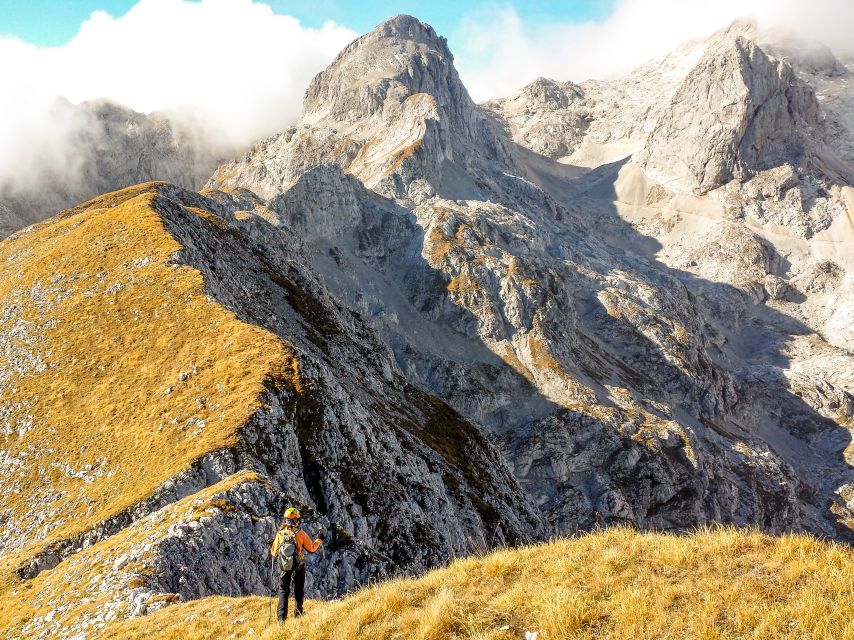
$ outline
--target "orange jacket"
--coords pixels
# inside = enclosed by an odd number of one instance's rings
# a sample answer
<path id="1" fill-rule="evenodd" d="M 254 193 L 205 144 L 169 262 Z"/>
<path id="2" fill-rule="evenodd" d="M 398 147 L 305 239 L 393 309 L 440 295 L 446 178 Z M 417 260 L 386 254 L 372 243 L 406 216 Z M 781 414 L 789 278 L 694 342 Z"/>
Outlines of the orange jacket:
<path id="1" fill-rule="evenodd" d="M 295 535 L 295 541 L 297 549 L 297 558 L 304 559 L 304 550 L 314 554 L 322 544 L 322 540 L 318 539 L 312 541 L 308 534 L 300 528 Z M 276 557 L 283 541 L 284 536 L 286 532 L 286 525 L 282 525 L 277 532 L 272 544 L 271 551 L 271 555 Z"/>

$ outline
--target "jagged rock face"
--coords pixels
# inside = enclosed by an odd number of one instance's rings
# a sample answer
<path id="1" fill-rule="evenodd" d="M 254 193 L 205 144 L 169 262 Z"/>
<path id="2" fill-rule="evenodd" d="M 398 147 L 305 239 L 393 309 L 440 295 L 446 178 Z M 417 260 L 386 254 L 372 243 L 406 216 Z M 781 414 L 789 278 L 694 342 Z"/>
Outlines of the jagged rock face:
<path id="1" fill-rule="evenodd" d="M 26 222 L 20 215 L 2 203 L 0 203 L 0 237 L 5 237 L 10 234 L 15 230 L 24 226 Z"/>
<path id="2" fill-rule="evenodd" d="M 619 211 L 629 222 L 660 241 L 667 264 L 716 281 L 734 284 L 759 302 L 768 294 L 771 304 L 786 306 L 786 312 L 825 336 L 833 344 L 850 348 L 850 332 L 844 328 L 851 311 L 850 286 L 844 277 L 833 294 L 832 310 L 827 297 L 805 294 L 796 283 L 802 273 L 828 260 L 838 265 L 849 265 L 850 213 L 854 201 L 849 194 L 854 160 L 854 107 L 848 69 L 824 47 L 794 41 L 785 34 L 760 32 L 754 25 L 738 23 L 706 40 L 690 43 L 660 60 L 642 66 L 625 77 L 603 82 L 581 83 L 588 106 L 582 107 L 591 119 L 586 134 L 570 155 L 559 161 L 578 167 L 596 166 L 629 156 L 615 185 L 601 178 L 611 174 L 600 168 L 576 181 L 581 189 L 615 199 Z M 646 153 L 651 163 L 662 166 L 684 161 L 686 154 L 700 155 L 699 164 L 717 162 L 693 136 L 697 129 L 671 127 L 673 140 L 655 157 L 647 145 L 650 132 L 669 125 L 678 91 L 684 91 L 690 75 L 702 83 L 703 72 L 716 73 L 707 63 L 711 58 L 741 60 L 745 40 L 785 62 L 766 56 L 771 64 L 769 86 L 779 79 L 774 74 L 789 63 L 797 75 L 794 86 L 811 86 L 821 107 L 813 119 L 814 102 L 808 100 L 799 113 L 797 102 L 787 102 L 793 110 L 790 118 L 782 115 L 784 140 L 763 146 L 760 163 L 742 174 L 745 181 L 733 179 L 701 199 L 690 199 L 672 191 L 681 189 L 666 171 L 657 176 L 671 189 L 636 175 L 635 161 Z M 484 105 L 504 121 L 515 141 L 532 149 L 561 137 L 543 125 L 576 112 L 574 105 L 551 112 L 521 92 L 515 97 Z M 753 266 L 746 272 L 738 265 L 746 259 L 734 247 L 754 236 L 773 249 L 765 277 Z M 524 129 L 525 119 L 512 120 L 513 109 L 530 112 L 532 125 Z M 700 117 L 710 109 L 690 107 L 690 91 L 682 107 Z M 750 114 L 737 100 L 732 108 Z M 758 129 L 753 124 L 745 130 L 745 136 Z M 721 87 L 732 87 L 734 82 L 722 80 Z M 740 79 L 741 94 L 746 96 L 746 87 Z M 704 245 L 716 247 L 711 254 Z"/>
<path id="3" fill-rule="evenodd" d="M 670 54 L 642 65 L 624 77 L 608 80 L 586 80 L 578 84 L 540 78 L 510 97 L 486 102 L 481 106 L 501 121 L 512 139 L 522 146 L 570 165 L 592 168 L 621 160 L 641 150 L 648 134 L 684 78 L 707 48 L 706 41 L 689 42 Z"/>
<path id="4" fill-rule="evenodd" d="M 561 83 L 545 78 L 539 78 L 509 98 L 484 103 L 483 107 L 497 114 L 507 125 L 515 141 L 540 154 L 556 159 L 570 155 L 581 143 L 593 118 L 593 106 L 586 98 L 584 88 L 571 82 Z"/>
<path id="5" fill-rule="evenodd" d="M 539 524 L 509 474 L 503 469 L 493 449 L 477 430 L 444 403 L 412 387 L 400 377 L 391 354 L 354 312 L 338 305 L 312 273 L 297 266 L 311 262 L 296 242 L 286 240 L 267 222 L 260 229 L 254 217 L 242 223 L 227 212 L 242 205 L 211 193 L 221 205 L 219 211 L 240 230 L 245 223 L 244 243 L 213 241 L 205 231 L 189 225 L 166 226 L 188 250 L 190 262 L 204 274 L 214 296 L 246 321 L 252 320 L 305 352 L 300 359 L 301 401 L 286 393 L 279 401 L 292 421 L 300 447 L 301 463 L 282 454 L 285 464 L 275 457 L 265 462 L 270 476 L 282 482 L 301 467 L 305 490 L 296 494 L 322 513 L 336 513 L 347 530 L 394 561 L 397 566 L 416 569 L 435 562 L 436 555 L 460 552 L 491 529 L 510 539 L 535 536 Z M 281 434 L 272 433 L 260 442 L 273 450 L 281 446 Z M 252 283 L 252 300 L 247 301 L 239 279 Z M 221 278 L 230 264 L 236 282 Z"/>
<path id="6" fill-rule="evenodd" d="M 737 346 L 754 332 L 755 305 L 765 300 L 765 278 L 781 263 L 762 241 L 735 225 L 722 238 L 710 233 L 685 262 L 704 265 L 704 275 L 738 285 L 725 287 L 658 265 L 635 230 L 620 219 L 611 200 L 621 187 L 612 168 L 581 175 L 514 145 L 493 129 L 465 130 L 451 139 L 430 133 L 459 129 L 458 109 L 437 109 L 419 126 L 395 128 L 400 116 L 386 120 L 393 142 L 414 132 L 419 144 L 399 163 L 399 147 L 377 140 L 376 121 L 400 109 L 401 97 L 413 88 L 397 80 L 403 65 L 435 64 L 437 72 L 406 73 L 406 78 L 435 78 L 447 59 L 406 54 L 379 63 L 378 52 L 420 51 L 430 33 L 398 17 L 357 41 L 312 85 L 305 117 L 294 130 L 219 170 L 209 185 L 219 188 L 246 187 L 267 197 L 281 227 L 300 235 L 311 248 L 311 267 L 343 304 L 363 311 L 395 354 L 399 366 L 410 381 L 439 395 L 493 435 L 521 483 L 556 532 L 590 526 L 598 519 L 677 528 L 709 519 L 759 523 L 774 531 L 797 525 L 829 532 L 833 527 L 817 501 L 804 508 L 798 457 L 779 453 L 742 419 L 765 411 L 776 393 L 791 396 L 778 377 L 760 390 L 741 371 L 755 365 Z M 684 59 L 671 58 L 662 72 L 676 94 L 715 68 L 705 61 L 737 59 L 761 67 L 741 98 L 753 96 L 771 112 L 757 121 L 769 124 L 778 92 L 795 83 L 790 68 L 769 59 L 750 42 L 729 34 L 687 48 Z M 343 69 L 385 69 L 392 78 L 362 73 L 348 108 L 321 108 L 314 97 Z M 561 113 L 584 101 L 552 83 L 538 81 L 521 93 L 532 114 Z M 356 159 L 341 154 L 335 135 L 353 130 L 353 116 L 372 127 L 372 144 L 356 143 Z M 668 109 L 649 103 L 649 89 L 634 105 L 648 122 L 659 122 Z M 794 413 L 826 434 L 835 430 L 824 415 L 800 408 Z M 642 143 L 642 121 L 635 117 L 625 141 Z M 847 468 L 833 455 L 831 482 L 842 483 Z M 411 33 L 414 43 L 388 45 L 388 33 Z M 418 99 L 443 104 L 445 83 L 430 81 L 441 94 Z M 506 102 L 487 106 L 499 117 L 512 111 Z M 517 141 L 522 135 L 521 118 L 506 125 Z M 660 184 L 659 207 L 674 196 Z M 381 109 L 375 97 L 397 86 Z M 464 166 L 465 177 L 435 167 Z M 635 83 L 656 73 L 647 69 L 632 76 Z M 606 113 L 601 97 L 586 107 Z M 616 95 L 617 88 L 599 89 L 599 95 Z M 489 119 L 475 109 L 471 121 Z M 370 167 L 387 167 L 382 179 Z"/>
<path id="7" fill-rule="evenodd" d="M 39 175 L 24 177 L 14 182 L 0 183 L 0 238 L 28 224 L 43 220 L 58 211 L 101 194 L 150 180 L 164 180 L 189 188 L 199 188 L 217 165 L 237 151 L 229 142 L 215 142 L 199 123 L 191 124 L 160 114 L 145 115 L 109 101 L 86 102 L 78 106 L 59 100 L 55 108 L 58 120 L 70 123 L 69 140 L 57 141 L 59 148 L 67 148 L 71 159 L 67 165 L 56 167 L 56 162 L 46 161 Z"/>
<path id="8" fill-rule="evenodd" d="M 816 123 L 817 104 L 811 87 L 799 81 L 790 65 L 769 57 L 756 44 L 740 35 L 730 42 L 728 33 L 710 47 L 676 92 L 669 107 L 663 111 L 644 148 L 637 159 L 650 177 L 675 190 L 702 194 L 721 186 L 733 179 L 746 180 L 756 172 L 793 159 L 802 163 L 805 145 L 799 129 Z"/>
<path id="9" fill-rule="evenodd" d="M 332 117 L 343 123 L 357 123 L 374 118 L 387 121 L 396 117 L 395 111 L 410 97 L 422 93 L 429 94 L 434 99 L 438 118 L 454 132 L 471 132 L 474 106 L 453 65 L 453 57 L 444 38 L 437 36 L 432 27 L 409 16 L 399 16 L 386 22 L 368 34 L 356 40 L 341 52 L 328 68 L 315 77 L 305 94 L 303 119 L 309 123 Z"/>
<path id="10" fill-rule="evenodd" d="M 330 66 L 315 77 L 306 93 L 303 117 L 294 128 L 261 142 L 240 159 L 219 168 L 207 185 L 217 188 L 246 188 L 269 200 L 293 186 L 304 172 L 323 163 L 335 163 L 379 193 L 408 201 L 419 201 L 434 196 L 438 187 L 445 197 L 462 198 L 481 196 L 477 176 L 481 171 L 476 165 L 485 150 L 491 158 L 503 158 L 507 155 L 496 133 L 497 126 L 478 111 L 458 77 L 444 39 L 437 36 L 431 27 L 409 16 L 397 16 L 349 45 Z"/>

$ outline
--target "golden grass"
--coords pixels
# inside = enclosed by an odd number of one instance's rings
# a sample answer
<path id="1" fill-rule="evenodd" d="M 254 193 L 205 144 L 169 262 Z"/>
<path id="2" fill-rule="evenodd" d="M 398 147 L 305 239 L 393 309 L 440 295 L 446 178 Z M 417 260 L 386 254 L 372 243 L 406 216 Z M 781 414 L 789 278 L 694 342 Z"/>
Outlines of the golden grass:
<path id="1" fill-rule="evenodd" d="M 532 288 L 539 286 L 539 284 L 535 279 L 528 277 L 523 274 L 523 265 L 519 258 L 515 256 L 511 256 L 508 262 L 506 272 L 506 277 L 514 279 L 525 287 Z"/>
<path id="2" fill-rule="evenodd" d="M 127 620 L 108 626 L 101 637 L 113 640 L 168 640 L 205 639 L 236 640 L 259 635 L 267 626 L 270 618 L 271 604 L 269 598 L 255 597 L 233 598 L 217 596 L 171 606 L 144 617 Z M 275 625 L 275 602 L 272 606 L 272 620 Z M 311 610 L 313 603 L 307 603 L 307 610 Z"/>
<path id="3" fill-rule="evenodd" d="M 345 599 L 313 607 L 305 617 L 265 633 L 265 640 L 348 640 L 356 638 L 473 639 L 521 638 L 525 631 L 537 631 L 543 640 L 579 638 L 637 639 L 727 639 L 731 638 L 840 640 L 854 638 L 854 563 L 850 549 L 802 535 L 773 537 L 756 532 L 721 527 L 684 536 L 635 532 L 619 527 L 574 539 L 462 560 L 418 579 L 393 580 L 361 591 Z"/>
<path id="4" fill-rule="evenodd" d="M 447 235 L 440 227 L 433 227 L 430 231 L 427 237 L 427 242 L 425 242 L 425 250 L 432 266 L 438 266 L 446 257 L 454 247 L 455 240 Z"/>
<path id="5" fill-rule="evenodd" d="M 460 274 L 453 277 L 446 287 L 449 292 L 461 295 L 472 294 L 481 290 L 482 288 L 475 277 L 467 274 Z"/>
<path id="6" fill-rule="evenodd" d="M 854 559 L 849 548 L 803 535 L 773 537 L 753 531 L 722 527 L 702 530 L 687 536 L 636 532 L 627 528 L 614 528 L 573 539 L 461 560 L 418 579 L 395 579 L 359 591 L 343 600 L 307 603 L 306 616 L 265 630 L 262 640 L 346 640 L 362 638 L 450 639 L 494 640 L 523 638 L 525 631 L 537 631 L 541 640 L 603 638 L 611 640 L 679 639 L 848 640 L 854 637 Z M 267 628 L 270 600 L 258 597 L 235 599 L 217 597 L 171 606 L 152 615 L 107 626 L 104 636 L 118 640 L 187 640 L 241 638 Z"/>
<path id="7" fill-rule="evenodd" d="M 243 471 L 170 505 L 122 530 L 106 539 L 71 556 L 53 569 L 44 571 L 4 595 L 0 602 L 0 627 L 3 637 L 24 637 L 29 621 L 55 611 L 51 623 L 54 628 L 68 628 L 86 618 L 93 618 L 110 601 L 116 598 L 127 598 L 130 589 L 146 587 L 152 571 L 145 547 L 164 538 L 174 524 L 188 522 L 212 515 L 218 510 L 226 514 L 236 511 L 236 507 L 224 497 L 226 493 L 242 484 L 264 482 L 255 472 Z M 170 593 L 156 593 L 148 598 L 146 605 L 175 602 L 178 595 Z M 117 570 L 114 565 L 116 559 L 131 552 L 136 559 L 118 570 L 122 577 L 116 585 Z M 111 587 L 104 585 L 107 577 L 112 580 Z M 105 629 L 103 637 L 112 637 L 110 631 Z"/>
<path id="8" fill-rule="evenodd" d="M 528 348 L 531 355 L 532 364 L 538 369 L 555 371 L 564 376 L 569 376 L 561 365 L 548 350 L 545 344 L 533 333 L 527 334 L 528 344 Z M 535 329 L 540 329 L 538 320 L 535 318 Z"/>
<path id="9" fill-rule="evenodd" d="M 274 335 L 243 322 L 206 295 L 202 274 L 189 266 L 169 263 L 180 247 L 152 206 L 158 186 L 149 183 L 104 196 L 60 215 L 30 232 L 0 243 L 0 309 L 17 305 L 15 314 L 0 321 L 0 332 L 22 320 L 29 335 L 11 350 L 39 354 L 45 368 L 13 373 L 5 393 L 0 385 L 0 404 L 11 408 L 10 420 L 15 433 L 0 437 L 0 447 L 10 452 L 27 452 L 26 464 L 5 481 L 18 484 L 18 493 L 4 492 L 0 507 L 25 526 L 38 499 L 38 513 L 47 514 L 52 528 L 40 542 L 2 559 L 0 590 L 15 583 L 13 569 L 51 542 L 76 535 L 148 497 L 162 483 L 208 452 L 236 444 L 238 431 L 258 408 L 265 381 L 294 366 L 292 357 Z M 0 370 L 13 371 L 8 349 L 0 353 Z M 193 211 L 213 225 L 213 213 Z"/>
<path id="10" fill-rule="evenodd" d="M 412 157 L 422 146 L 422 139 L 418 139 L 413 142 L 393 151 L 390 155 L 392 161 L 390 165 L 384 173 L 384 178 L 400 168 L 404 161 Z"/>
<path id="11" fill-rule="evenodd" d="M 753 531 L 722 527 L 702 530 L 687 536 L 636 532 L 627 528 L 615 528 L 572 539 L 465 559 L 416 579 L 393 579 L 332 602 L 308 601 L 304 618 L 268 628 L 271 600 L 261 597 L 239 598 L 214 597 L 172 605 L 145 617 L 113 622 L 96 636 L 118 640 L 200 640 L 260 637 L 264 640 L 346 640 L 362 638 L 411 638 L 421 640 L 481 639 L 486 640 L 522 638 L 525 631 L 537 631 L 541 640 L 603 638 L 611 640 L 665 639 L 849 640 L 854 637 L 854 560 L 851 549 L 804 535 L 774 537 Z M 185 511 L 196 508 L 193 497 L 169 509 Z M 243 474 L 233 482 L 252 480 Z M 53 590 L 64 585 L 54 579 Z M 206 490 L 210 501 L 216 490 Z"/>

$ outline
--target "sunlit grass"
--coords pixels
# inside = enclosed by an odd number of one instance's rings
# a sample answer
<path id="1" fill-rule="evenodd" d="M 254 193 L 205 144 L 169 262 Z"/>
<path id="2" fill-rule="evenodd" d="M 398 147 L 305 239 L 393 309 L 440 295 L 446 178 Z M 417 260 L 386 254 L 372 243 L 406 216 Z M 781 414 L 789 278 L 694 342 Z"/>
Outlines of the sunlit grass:
<path id="1" fill-rule="evenodd" d="M 625 527 L 545 545 L 462 560 L 420 579 L 390 582 L 368 589 L 342 601 L 316 608 L 311 615 L 265 636 L 270 639 L 368 638 L 381 637 L 426 638 L 516 638 L 535 630 L 543 640 L 599 637 L 613 640 L 649 638 L 854 638 L 854 566 L 850 549 L 806 536 L 773 537 L 756 532 L 722 528 L 701 531 L 689 536 L 639 534 Z"/>
<path id="2" fill-rule="evenodd" d="M 0 497 L 2 512 L 24 526 L 36 515 L 44 519 L 51 529 L 33 529 L 33 543 L 0 559 L 0 594 L 21 588 L 21 596 L 0 598 L 0 624 L 15 626 L 40 608 L 14 572 L 50 543 L 78 535 L 150 496 L 159 486 L 211 451 L 235 445 L 241 429 L 260 406 L 267 382 L 287 378 L 295 369 L 295 359 L 277 336 L 242 321 L 207 294 L 201 272 L 180 262 L 181 244 L 167 230 L 155 205 L 159 187 L 147 183 L 102 196 L 0 243 L 0 308 L 15 313 L 0 313 L 0 329 L 9 338 L 0 352 L 0 373 L 7 373 L 0 386 L 0 401 L 14 433 L 0 436 L 0 446 L 6 453 L 23 455 L 27 463 L 12 469 L 6 485 L 18 487 Z M 16 363 L 29 357 L 41 359 L 43 367 L 27 369 Z M 201 216 L 200 210 L 183 207 L 187 216 Z M 181 211 L 182 203 L 173 201 L 163 205 Z M 203 224 L 213 224 L 214 214 L 206 213 Z"/>
<path id="3" fill-rule="evenodd" d="M 610 640 L 679 639 L 845 640 L 854 638 L 854 562 L 850 548 L 801 535 L 774 537 L 753 531 L 728 528 L 707 529 L 685 536 L 635 532 L 626 528 L 615 528 L 573 539 L 460 560 L 417 579 L 395 579 L 364 589 L 342 600 L 308 603 L 306 616 L 265 630 L 263 640 L 348 640 L 358 638 L 399 638 L 429 640 L 461 638 L 484 640 L 523 638 L 526 631 L 536 631 L 542 640 L 601 638 Z M 120 635 L 117 628 L 109 629 L 118 640 L 145 638 L 152 640 L 228 638 L 233 616 L 220 616 L 215 601 L 173 606 L 132 624 L 140 635 Z M 267 627 L 267 599 L 253 597 L 247 623 L 256 631 Z M 188 611 L 204 611 L 211 608 L 207 631 L 199 632 L 183 623 Z"/>

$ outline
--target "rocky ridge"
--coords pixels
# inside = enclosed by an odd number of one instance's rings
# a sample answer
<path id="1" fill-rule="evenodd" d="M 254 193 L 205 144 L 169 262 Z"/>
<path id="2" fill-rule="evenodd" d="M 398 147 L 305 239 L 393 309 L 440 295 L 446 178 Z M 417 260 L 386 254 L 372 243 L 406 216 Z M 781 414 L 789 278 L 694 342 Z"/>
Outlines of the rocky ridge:
<path id="1" fill-rule="evenodd" d="M 646 62 L 622 78 L 606 81 L 591 79 L 578 83 L 540 78 L 507 98 L 489 101 L 480 106 L 503 123 L 507 135 L 520 145 L 564 163 L 585 168 L 593 168 L 622 159 L 641 150 L 646 137 L 657 121 L 658 115 L 676 91 L 680 82 L 707 50 L 709 42 L 703 40 L 687 43 L 666 56 Z M 750 28 L 746 25 L 735 24 L 731 30 L 734 35 Z"/>
<path id="2" fill-rule="evenodd" d="M 723 42 L 712 41 L 708 49 L 680 85 L 667 108 L 662 112 L 637 159 L 647 176 L 672 190 L 702 195 L 731 181 L 745 182 L 759 171 L 788 162 L 803 166 L 806 142 L 801 135 L 817 123 L 817 102 L 811 87 L 799 80 L 790 64 L 770 58 L 752 41 L 741 35 L 732 37 L 731 30 L 722 35 Z"/>
<path id="3" fill-rule="evenodd" d="M 271 243 L 265 208 L 258 198 L 207 192 L 205 197 L 170 186 L 144 185 L 85 204 L 46 224 L 15 234 L 3 244 L 4 264 L 22 277 L 4 293 L 5 322 L 24 329 L 4 332 L 3 414 L 7 424 L 7 480 L 20 496 L 4 503 L 3 518 L 13 533 L 4 540 L 5 625 L 8 637 L 68 637 L 97 632 L 110 615 L 140 614 L 152 604 L 219 593 L 267 592 L 267 545 L 284 504 L 298 504 L 333 531 L 328 556 L 313 565 L 312 592 L 336 595 L 388 570 L 418 570 L 485 544 L 486 538 L 512 543 L 536 538 L 541 522 L 492 447 L 473 426 L 440 400 L 406 384 L 389 354 L 354 313 L 337 305 L 305 268 L 298 239 L 284 235 Z M 138 325 L 139 336 L 125 336 L 132 349 L 105 350 L 71 361 L 57 343 L 64 325 L 81 337 L 113 332 L 111 314 Z M 74 593 L 62 588 L 92 566 L 90 555 L 132 555 L 134 571 L 110 565 L 87 577 L 109 601 L 78 603 Z M 60 385 L 79 378 L 78 370 L 88 371 L 98 384 L 78 392 L 85 407 L 79 427 L 66 411 L 78 411 Z M 86 325 L 85 316 L 70 315 L 89 302 L 103 309 L 97 325 Z M 26 391 L 29 383 L 55 388 L 48 408 Z M 196 511 L 209 494 L 223 517 L 205 521 Z M 136 558 L 126 538 L 142 527 L 144 557 Z M 91 430 L 100 405 L 108 411 L 110 428 Z M 141 350 L 168 358 L 150 367 L 136 359 Z M 120 390 L 130 380 L 144 392 L 137 402 Z M 239 481 L 249 498 L 218 494 Z M 154 311 L 147 307 L 150 279 L 158 282 Z M 57 630 L 49 611 L 63 611 L 68 623 Z M 100 247 L 74 242 L 88 233 L 98 234 Z M 36 584 L 43 585 L 34 600 L 25 596 Z M 71 461 L 70 468 L 55 468 L 55 459 Z M 14 401 L 22 395 L 35 400 L 23 406 Z M 195 317 L 189 326 L 180 316 L 187 311 Z M 233 571 L 235 561 L 246 567 L 245 575 Z M 139 444 L 128 451 L 125 439 Z"/>

